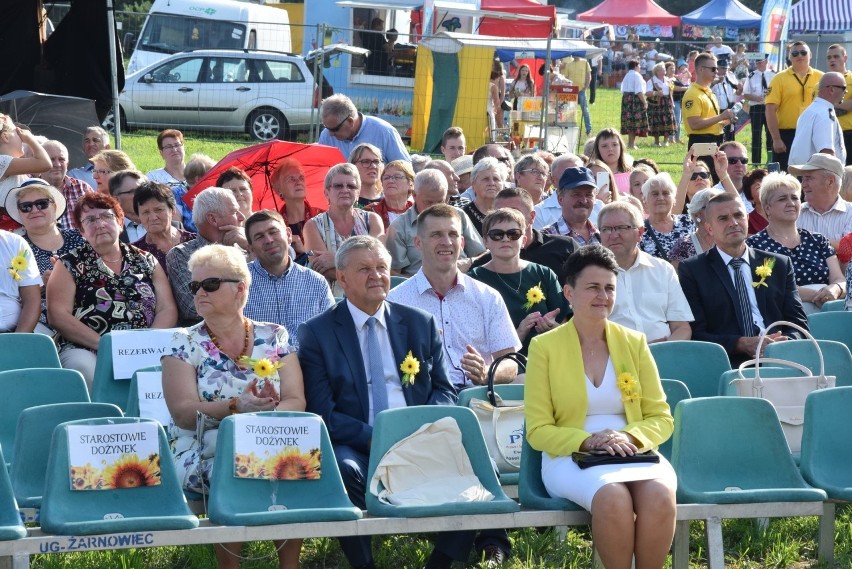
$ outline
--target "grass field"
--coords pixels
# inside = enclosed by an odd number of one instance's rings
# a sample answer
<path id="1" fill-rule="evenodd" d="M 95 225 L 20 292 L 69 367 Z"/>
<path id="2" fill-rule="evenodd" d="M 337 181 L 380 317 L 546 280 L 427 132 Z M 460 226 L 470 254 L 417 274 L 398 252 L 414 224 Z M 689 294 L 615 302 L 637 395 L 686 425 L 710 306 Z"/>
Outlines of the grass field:
<path id="1" fill-rule="evenodd" d="M 816 566 L 816 541 L 818 518 L 774 519 L 763 533 L 752 520 L 729 520 L 724 523 L 726 566 L 732 569 L 782 568 L 800 569 Z M 34 556 L 33 568 L 116 569 L 140 568 L 159 569 L 205 569 L 215 566 L 212 548 L 203 546 L 190 546 L 94 553 L 76 553 Z M 586 529 L 569 529 L 564 541 L 552 530 L 541 532 L 531 529 L 510 531 L 515 553 L 505 566 L 509 569 L 577 569 L 591 567 L 591 535 Z M 428 536 L 384 536 L 373 539 L 378 567 L 389 569 L 422 567 L 431 549 Z M 334 568 L 348 566 L 335 539 L 314 539 L 305 541 L 301 566 L 306 569 Z M 123 136 L 123 146 L 143 172 L 162 166 L 157 150 L 154 132 L 134 132 Z M 685 146 L 655 147 L 652 139 L 639 140 L 640 149 L 633 152 L 634 157 L 651 157 L 678 179 Z M 620 94 L 614 90 L 599 90 L 596 103 L 591 108 L 594 131 L 609 126 L 619 128 Z M 246 139 L 222 139 L 188 133 L 186 141 L 187 155 L 202 151 L 217 160 L 232 150 L 251 143 Z M 852 567 L 852 506 L 839 506 L 837 512 L 836 567 L 845 568 Z M 246 546 L 242 568 L 263 569 L 277 567 L 274 552 L 270 543 L 256 543 Z M 690 535 L 691 567 L 706 567 L 703 524 L 693 521 Z M 737 138 L 750 147 L 750 127 L 746 126 Z"/>

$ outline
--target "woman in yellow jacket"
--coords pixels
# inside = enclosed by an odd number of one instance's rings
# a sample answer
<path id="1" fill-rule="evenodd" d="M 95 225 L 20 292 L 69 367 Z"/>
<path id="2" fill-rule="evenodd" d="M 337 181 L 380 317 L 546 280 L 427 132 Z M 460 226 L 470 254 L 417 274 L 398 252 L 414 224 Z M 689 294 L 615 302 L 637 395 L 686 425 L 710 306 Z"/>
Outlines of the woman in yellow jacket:
<path id="1" fill-rule="evenodd" d="M 569 499 L 592 512 L 592 530 L 599 555 L 606 569 L 629 568 L 635 555 L 635 569 L 659 569 L 663 566 L 674 535 L 676 476 L 670 465 L 662 456 L 658 464 L 602 465 L 581 470 L 572 460 L 572 452 L 600 450 L 611 454 L 628 455 L 653 449 L 671 436 L 673 421 L 654 362 L 644 335 L 608 321 L 615 300 L 617 265 L 612 252 L 600 246 L 588 246 L 576 251 L 566 262 L 564 273 L 564 294 L 575 312 L 572 320 L 556 329 L 538 336 L 531 343 L 525 385 L 527 439 L 532 447 L 542 452 L 542 480 L 551 496 Z"/>

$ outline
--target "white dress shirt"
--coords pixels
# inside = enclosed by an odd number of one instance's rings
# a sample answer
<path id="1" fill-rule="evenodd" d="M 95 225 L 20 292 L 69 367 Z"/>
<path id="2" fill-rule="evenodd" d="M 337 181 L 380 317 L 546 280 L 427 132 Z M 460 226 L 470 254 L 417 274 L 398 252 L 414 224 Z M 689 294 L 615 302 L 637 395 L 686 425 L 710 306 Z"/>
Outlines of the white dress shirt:
<path id="1" fill-rule="evenodd" d="M 810 159 L 812 155 L 819 152 L 823 149 L 832 149 L 835 157 L 839 159 L 841 163 L 845 163 L 847 151 L 844 142 L 843 133 L 836 115 L 835 107 L 827 100 L 817 97 L 805 110 L 800 116 L 797 122 L 795 137 L 791 146 L 788 160 L 790 165 L 804 164 Z"/>
<path id="2" fill-rule="evenodd" d="M 671 264 L 639 250 L 637 258 L 633 265 L 627 269 L 618 268 L 616 301 L 609 320 L 646 334 L 648 342 L 670 336 L 671 332 L 669 322 L 676 321 L 693 322 L 694 317 L 687 300 L 680 286 L 678 278 Z"/>

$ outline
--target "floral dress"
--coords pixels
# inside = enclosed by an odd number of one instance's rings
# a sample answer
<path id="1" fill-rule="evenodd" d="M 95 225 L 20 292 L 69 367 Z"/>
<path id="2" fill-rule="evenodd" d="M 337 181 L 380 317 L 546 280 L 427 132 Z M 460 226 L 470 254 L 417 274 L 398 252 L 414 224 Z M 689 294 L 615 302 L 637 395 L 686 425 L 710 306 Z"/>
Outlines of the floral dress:
<path id="1" fill-rule="evenodd" d="M 691 234 L 695 230 L 694 223 L 690 217 L 685 214 L 674 215 L 674 221 L 672 231 L 667 233 L 663 233 L 654 229 L 646 219 L 645 230 L 640 240 L 639 245 L 640 249 L 653 256 L 669 261 L 671 260 L 671 253 L 675 245 L 686 236 Z"/>
<path id="2" fill-rule="evenodd" d="M 119 274 L 114 273 L 93 250 L 90 244 L 85 242 L 60 258 L 74 280 L 76 285 L 73 313 L 75 318 L 102 336 L 113 330 L 122 330 L 150 328 L 154 320 L 156 307 L 156 298 L 153 282 L 153 275 L 157 262 L 151 254 L 120 242 L 122 257 L 122 268 Z M 58 342 L 60 353 L 68 349 L 84 349 L 61 337 Z"/>
<path id="3" fill-rule="evenodd" d="M 255 374 L 251 367 L 244 368 L 238 365 L 227 355 L 219 351 L 211 339 L 206 324 L 202 322 L 189 328 L 176 330 L 172 340 L 170 356 L 194 366 L 197 376 L 197 393 L 200 401 L 219 401 L 239 396 L 252 379 L 264 380 Z M 204 436 L 200 445 L 195 430 L 181 429 L 172 421 L 168 427 L 169 440 L 179 478 L 185 489 L 205 494 L 209 484 L 215 456 L 215 438 Z M 285 327 L 270 323 L 254 323 L 254 342 L 250 357 L 254 359 L 266 358 L 275 363 L 289 354 L 288 335 Z M 279 378 L 275 376 L 271 378 L 280 394 Z"/>
<path id="4" fill-rule="evenodd" d="M 77 230 L 73 229 L 59 229 L 63 239 L 63 244 L 58 250 L 52 251 L 42 249 L 36 245 L 27 234 L 23 235 L 33 252 L 39 271 L 42 275 L 47 271 L 53 269 L 53 264 L 50 259 L 54 256 L 61 256 L 77 248 L 85 243 L 85 241 Z M 46 287 L 43 286 L 41 293 L 41 314 L 38 321 L 48 327 L 47 315 L 46 296 Z"/>

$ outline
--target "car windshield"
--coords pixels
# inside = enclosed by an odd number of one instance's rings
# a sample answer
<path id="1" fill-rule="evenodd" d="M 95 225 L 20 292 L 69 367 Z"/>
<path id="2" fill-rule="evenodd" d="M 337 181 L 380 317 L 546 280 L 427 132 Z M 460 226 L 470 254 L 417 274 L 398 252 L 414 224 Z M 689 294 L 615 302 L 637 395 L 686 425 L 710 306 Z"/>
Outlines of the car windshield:
<path id="1" fill-rule="evenodd" d="M 239 49 L 244 47 L 245 37 L 245 26 L 230 22 L 205 19 L 189 18 L 165 14 L 152 14 L 148 19 L 142 32 L 141 49 L 163 53 L 173 53 L 196 49 Z"/>

